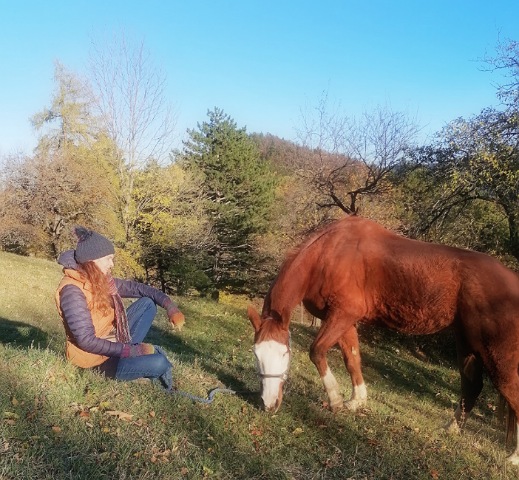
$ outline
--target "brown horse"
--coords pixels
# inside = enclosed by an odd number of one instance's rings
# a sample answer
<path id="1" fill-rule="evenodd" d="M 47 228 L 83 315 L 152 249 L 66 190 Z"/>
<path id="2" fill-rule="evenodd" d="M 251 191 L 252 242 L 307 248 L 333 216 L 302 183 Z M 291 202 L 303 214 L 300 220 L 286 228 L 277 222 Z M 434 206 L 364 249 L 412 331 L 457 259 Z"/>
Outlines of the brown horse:
<path id="1" fill-rule="evenodd" d="M 310 357 L 321 377 L 333 411 L 344 407 L 338 384 L 327 363 L 326 354 L 336 343 L 340 348 L 353 386 L 351 399 L 344 405 L 353 411 L 367 402 L 367 391 L 362 374 L 359 344 L 356 326 L 358 322 L 377 323 L 407 334 L 432 334 L 452 325 L 455 332 L 461 383 L 461 398 L 450 427 L 456 429 L 473 407 L 482 388 L 484 368 L 514 414 L 519 414 L 519 276 L 488 255 L 466 250 L 408 239 L 391 232 L 372 221 L 358 217 L 348 217 L 329 225 L 305 241 L 283 264 L 265 299 L 261 317 L 252 306 L 248 308 L 248 316 L 255 330 L 254 351 L 262 384 L 262 399 L 267 410 L 276 410 L 281 406 L 283 385 L 287 375 L 290 359 L 289 326 L 292 311 L 301 301 L 309 312 L 323 321 L 310 350 Z M 518 444 L 509 459 L 512 463 L 519 464 Z"/>

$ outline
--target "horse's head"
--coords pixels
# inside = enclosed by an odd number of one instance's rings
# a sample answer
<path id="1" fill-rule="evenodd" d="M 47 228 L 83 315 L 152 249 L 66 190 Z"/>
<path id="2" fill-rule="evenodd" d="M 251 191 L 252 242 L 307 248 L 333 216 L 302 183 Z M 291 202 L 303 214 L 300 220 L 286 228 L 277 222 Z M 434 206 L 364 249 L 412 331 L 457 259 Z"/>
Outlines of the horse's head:
<path id="1" fill-rule="evenodd" d="M 255 354 L 258 374 L 261 380 L 261 396 L 266 410 L 276 412 L 281 405 L 283 394 L 283 386 L 288 376 L 288 372 L 291 356 L 289 331 L 282 328 L 281 322 L 277 321 L 270 317 L 261 318 L 257 311 L 251 306 L 248 307 L 248 316 L 255 330 L 255 342 L 253 350 Z"/>

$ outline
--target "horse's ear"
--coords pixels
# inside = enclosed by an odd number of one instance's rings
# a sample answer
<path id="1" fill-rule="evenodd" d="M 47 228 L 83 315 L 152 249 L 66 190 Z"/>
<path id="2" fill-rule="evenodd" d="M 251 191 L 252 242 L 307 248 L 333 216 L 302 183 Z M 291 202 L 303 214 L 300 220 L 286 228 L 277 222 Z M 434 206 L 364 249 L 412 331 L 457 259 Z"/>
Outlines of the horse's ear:
<path id="1" fill-rule="evenodd" d="M 251 305 L 249 305 L 247 309 L 247 314 L 250 321 L 256 333 L 257 332 L 258 332 L 260 328 L 261 324 L 261 320 L 260 316 L 255 308 Z"/>

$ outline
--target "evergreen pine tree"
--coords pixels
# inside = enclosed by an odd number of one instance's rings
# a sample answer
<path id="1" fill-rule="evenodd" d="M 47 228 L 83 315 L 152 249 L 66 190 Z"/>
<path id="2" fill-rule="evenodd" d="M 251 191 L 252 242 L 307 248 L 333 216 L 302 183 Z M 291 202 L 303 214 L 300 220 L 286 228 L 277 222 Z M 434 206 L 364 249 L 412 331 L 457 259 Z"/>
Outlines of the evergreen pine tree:
<path id="1" fill-rule="evenodd" d="M 220 109 L 216 108 L 208 113 L 208 121 L 198 125 L 198 130 L 188 130 L 190 138 L 186 141 L 183 156 L 184 166 L 201 177 L 206 212 L 212 220 L 212 244 L 208 251 L 211 264 L 207 266 L 207 272 L 217 290 L 228 288 L 234 291 L 243 291 L 247 289 L 246 281 L 249 269 L 254 268 L 254 253 L 252 243 L 254 236 L 265 231 L 276 185 L 275 178 L 267 163 L 260 158 L 260 153 L 256 144 L 248 135 L 245 128 L 238 128 L 234 120 Z"/>

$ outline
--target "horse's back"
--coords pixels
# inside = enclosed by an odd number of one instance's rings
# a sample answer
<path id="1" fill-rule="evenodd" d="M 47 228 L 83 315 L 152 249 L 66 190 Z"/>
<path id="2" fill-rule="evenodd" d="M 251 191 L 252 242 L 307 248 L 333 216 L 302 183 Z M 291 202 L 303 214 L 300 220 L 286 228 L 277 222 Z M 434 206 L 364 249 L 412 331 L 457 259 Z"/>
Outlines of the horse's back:
<path id="1" fill-rule="evenodd" d="M 519 308 L 519 283 L 517 275 L 488 255 L 447 246 L 408 239 L 386 229 L 373 221 L 357 217 L 350 217 L 329 226 L 308 248 L 309 266 L 311 273 L 307 283 L 306 304 L 315 305 L 316 309 L 327 313 L 330 308 L 341 309 L 346 313 L 367 321 L 381 321 L 390 327 L 408 333 L 431 333 L 445 328 L 463 313 L 472 314 L 478 310 L 489 309 L 505 297 L 507 306 Z"/>

